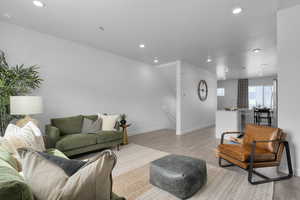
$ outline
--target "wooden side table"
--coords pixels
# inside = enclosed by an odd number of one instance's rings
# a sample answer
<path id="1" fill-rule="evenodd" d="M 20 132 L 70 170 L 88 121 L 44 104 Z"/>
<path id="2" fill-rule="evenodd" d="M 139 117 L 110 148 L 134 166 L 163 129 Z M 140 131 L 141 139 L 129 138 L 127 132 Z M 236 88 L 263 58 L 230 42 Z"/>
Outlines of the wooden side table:
<path id="1" fill-rule="evenodd" d="M 121 126 L 123 129 L 123 145 L 127 145 L 128 143 L 128 135 L 127 128 L 131 126 L 131 124 L 124 124 L 126 125 L 121 125 Z"/>

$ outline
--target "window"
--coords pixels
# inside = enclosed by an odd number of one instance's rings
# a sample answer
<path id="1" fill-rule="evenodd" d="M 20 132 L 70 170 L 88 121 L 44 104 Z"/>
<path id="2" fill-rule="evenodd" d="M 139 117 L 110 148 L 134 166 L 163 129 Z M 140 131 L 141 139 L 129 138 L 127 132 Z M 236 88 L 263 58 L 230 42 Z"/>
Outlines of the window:
<path id="1" fill-rule="evenodd" d="M 272 106 L 272 102 L 273 86 L 268 85 L 262 86 L 264 85 L 260 85 L 258 86 L 249 86 L 249 107 L 250 109 L 254 107 L 264 107 L 271 108 Z"/>
<path id="2" fill-rule="evenodd" d="M 223 88 L 217 88 L 217 96 L 225 96 L 225 89 Z"/>

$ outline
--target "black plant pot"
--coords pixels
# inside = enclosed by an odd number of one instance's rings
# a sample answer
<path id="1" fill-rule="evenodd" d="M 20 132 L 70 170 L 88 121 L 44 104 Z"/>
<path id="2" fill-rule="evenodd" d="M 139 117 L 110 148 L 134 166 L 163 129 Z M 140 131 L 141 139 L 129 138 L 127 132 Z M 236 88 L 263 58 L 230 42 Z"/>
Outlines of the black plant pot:
<path id="1" fill-rule="evenodd" d="M 127 124 L 126 123 L 126 121 L 127 120 L 124 119 L 120 120 L 120 124 L 123 125 Z"/>

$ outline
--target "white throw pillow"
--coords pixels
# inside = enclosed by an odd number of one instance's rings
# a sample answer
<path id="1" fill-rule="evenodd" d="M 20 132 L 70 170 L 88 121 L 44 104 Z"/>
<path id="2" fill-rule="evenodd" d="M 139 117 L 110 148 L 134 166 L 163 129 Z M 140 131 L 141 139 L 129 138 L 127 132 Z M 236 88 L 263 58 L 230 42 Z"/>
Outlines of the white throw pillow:
<path id="1" fill-rule="evenodd" d="M 31 148 L 37 151 L 46 151 L 45 146 L 42 134 L 40 130 L 33 122 L 29 121 L 25 126 L 21 128 L 21 132 L 24 138 L 27 138 Z"/>
<path id="2" fill-rule="evenodd" d="M 111 131 L 115 130 L 116 124 L 120 117 L 120 115 L 110 115 L 98 114 L 98 117 L 102 119 L 102 130 L 105 131 Z"/>
<path id="3" fill-rule="evenodd" d="M 25 147 L 28 146 L 28 145 L 24 139 L 23 139 L 21 131 L 21 128 L 13 124 L 9 124 L 7 128 L 6 129 L 4 137 L 8 142 L 13 149 L 13 151 L 9 152 L 15 155 L 18 155 L 16 150 L 19 148 Z"/>
<path id="4" fill-rule="evenodd" d="M 0 146 L 5 150 L 11 154 L 17 154 L 16 150 L 15 149 L 9 142 L 6 138 L 2 137 L 0 137 Z"/>
<path id="5" fill-rule="evenodd" d="M 25 147 L 29 147 L 37 151 L 45 151 L 45 147 L 41 132 L 40 131 L 38 127 L 33 123 L 32 122 L 28 122 L 25 126 L 21 128 L 15 125 L 11 124 L 9 124 L 5 132 L 4 138 L 7 139 L 8 142 L 14 149 L 13 155 L 16 151 L 19 148 Z"/>

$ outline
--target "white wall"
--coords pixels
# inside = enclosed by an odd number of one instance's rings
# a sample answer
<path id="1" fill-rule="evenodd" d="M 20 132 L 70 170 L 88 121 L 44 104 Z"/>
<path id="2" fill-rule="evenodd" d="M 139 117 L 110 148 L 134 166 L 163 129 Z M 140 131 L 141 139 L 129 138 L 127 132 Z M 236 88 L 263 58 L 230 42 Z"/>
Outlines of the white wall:
<path id="1" fill-rule="evenodd" d="M 215 115 L 217 104 L 216 98 L 216 94 L 217 80 L 215 75 L 199 67 L 191 65 L 185 62 L 181 62 L 181 78 L 180 76 L 181 84 L 181 134 L 185 133 L 202 128 L 214 125 L 215 123 Z M 208 96 L 207 100 L 203 102 L 199 100 L 197 90 L 198 84 L 200 80 L 206 80 L 208 87 Z"/>
<path id="2" fill-rule="evenodd" d="M 249 86 L 265 85 L 273 85 L 273 80 L 278 78 L 276 77 L 278 76 L 270 76 L 266 77 L 262 77 L 249 79 Z"/>
<path id="3" fill-rule="evenodd" d="M 232 79 L 230 80 L 226 80 L 218 81 L 217 83 L 217 87 L 220 88 L 224 88 L 225 92 L 225 96 L 218 96 L 217 99 L 217 104 L 218 110 L 223 110 L 224 108 L 228 108 L 237 107 L 237 98 L 238 84 L 238 80 L 236 79 Z"/>
<path id="4" fill-rule="evenodd" d="M 278 92 L 278 125 L 288 134 L 290 143 L 292 147 L 294 166 L 297 175 L 300 176 L 300 130 L 299 126 L 300 120 L 300 98 L 299 85 L 300 63 L 300 53 L 299 49 L 300 45 L 300 5 L 280 11 L 278 14 L 277 32 L 278 56 L 279 65 L 278 82 L 279 87 Z"/>
<path id="5" fill-rule="evenodd" d="M 169 94 L 169 89 L 164 83 L 155 67 L 138 62 L 103 51 L 97 50 L 93 48 L 40 33 L 27 29 L 5 23 L 0 22 L 0 49 L 6 52 L 9 63 L 14 64 L 21 64 L 32 65 L 36 64 L 40 67 L 41 77 L 45 80 L 42 84 L 42 87 L 36 92 L 44 98 L 44 112 L 39 118 L 43 124 L 48 123 L 49 119 L 55 117 L 61 117 L 82 114 L 91 114 L 99 112 L 112 113 L 124 113 L 128 114 L 129 121 L 134 123 L 129 133 L 137 133 L 155 130 L 170 127 L 170 122 L 162 110 L 162 99 Z"/>
<path id="6" fill-rule="evenodd" d="M 157 66 L 157 68 L 162 77 L 162 78 L 165 82 L 165 83 L 169 90 L 168 89 L 168 94 L 165 95 L 163 99 L 163 103 L 162 108 L 166 115 L 169 119 L 172 125 L 173 126 L 169 127 L 175 130 L 176 129 L 177 117 L 177 104 L 176 102 L 177 98 L 176 94 L 177 90 L 176 76 L 177 70 L 176 65 L 177 67 L 177 62 L 170 62 L 172 63 L 168 63 Z"/>

